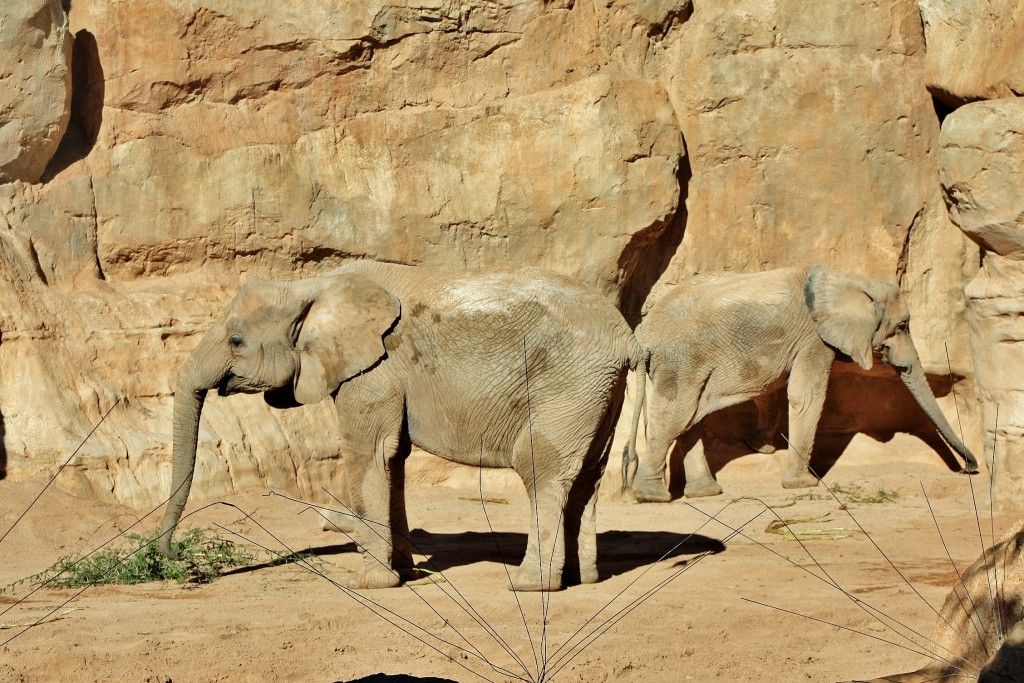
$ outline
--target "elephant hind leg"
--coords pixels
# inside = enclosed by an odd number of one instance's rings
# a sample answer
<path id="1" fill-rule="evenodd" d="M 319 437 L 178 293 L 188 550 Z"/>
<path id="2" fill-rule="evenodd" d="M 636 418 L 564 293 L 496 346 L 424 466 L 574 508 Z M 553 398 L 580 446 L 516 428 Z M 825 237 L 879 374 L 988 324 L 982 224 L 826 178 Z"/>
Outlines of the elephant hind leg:
<path id="1" fill-rule="evenodd" d="M 689 498 L 715 496 L 723 493 L 721 486 L 714 478 L 707 461 L 702 440 L 703 420 L 680 437 L 679 445 L 684 454 L 684 466 L 685 480 L 684 495 Z"/>
<path id="2" fill-rule="evenodd" d="M 698 385 L 686 385 L 679 387 L 675 395 L 667 399 L 663 397 L 664 390 L 659 382 L 660 377 L 656 375 L 652 377 L 652 394 L 649 433 L 645 452 L 641 454 L 634 487 L 634 497 L 639 502 L 670 502 L 672 498 L 665 479 L 667 460 L 671 447 L 680 436 L 690 432 L 699 420 L 698 407 L 705 382 Z"/>
<path id="3" fill-rule="evenodd" d="M 570 491 L 566 515 L 566 540 L 572 547 L 567 549 L 567 568 L 578 569 L 580 583 L 596 583 L 599 578 L 597 563 L 597 539 L 596 510 L 599 487 L 610 455 L 615 429 L 621 409 L 623 390 L 616 390 L 613 395 L 620 398 L 609 405 L 598 432 L 592 440 L 588 457 Z"/>
<path id="4" fill-rule="evenodd" d="M 512 573 L 511 588 L 516 591 L 560 590 L 563 585 L 563 573 L 566 559 L 567 503 L 573 482 L 577 479 L 584 457 L 563 456 L 552 442 L 544 437 L 544 430 L 534 423 L 532 437 L 526 429 L 517 441 L 515 448 L 516 470 L 525 484 L 529 499 L 530 528 L 525 556 L 518 569 Z"/>

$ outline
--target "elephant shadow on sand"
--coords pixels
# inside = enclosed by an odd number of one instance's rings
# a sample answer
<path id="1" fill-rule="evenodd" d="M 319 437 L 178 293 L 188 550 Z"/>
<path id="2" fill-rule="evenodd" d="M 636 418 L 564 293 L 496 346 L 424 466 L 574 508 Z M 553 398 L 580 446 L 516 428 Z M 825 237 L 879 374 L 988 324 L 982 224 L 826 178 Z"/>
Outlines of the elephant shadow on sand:
<path id="1" fill-rule="evenodd" d="M 391 674 L 379 673 L 357 679 L 353 679 L 346 681 L 339 681 L 336 683 L 458 683 L 452 679 L 433 677 L 419 677 L 402 674 Z"/>
<path id="2" fill-rule="evenodd" d="M 818 426 L 810 466 L 820 476 L 825 476 L 845 452 L 856 434 L 863 434 L 881 443 L 889 443 L 897 433 L 911 434 L 937 455 L 937 460 L 956 473 L 962 466 L 956 455 L 942 439 L 931 420 L 903 385 L 896 372 L 882 364 L 877 364 L 869 371 L 863 371 L 852 363 L 837 362 L 831 374 L 823 412 Z M 766 433 L 758 425 L 758 410 L 752 400 L 714 413 L 706 418 L 702 436 L 704 451 L 712 471 L 716 473 L 734 459 L 753 454 L 765 443 L 778 450 L 787 450 L 788 424 L 786 386 L 782 382 L 766 396 L 766 401 L 774 407 L 777 420 L 773 426 L 770 414 Z M 674 497 L 683 496 L 684 476 L 683 460 L 685 453 L 678 442 L 669 456 L 670 489 Z M 928 384 L 935 396 L 941 398 L 951 394 L 952 386 L 949 376 L 927 375 Z M 956 399 L 964 407 L 963 397 Z"/>
<path id="3" fill-rule="evenodd" d="M 598 534 L 598 567 L 600 579 L 604 580 L 651 564 L 657 561 L 678 558 L 675 565 L 682 566 L 694 556 L 704 553 L 718 554 L 727 548 L 722 541 L 702 535 L 664 531 L 641 531 L 609 530 Z M 500 564 L 515 563 L 522 560 L 526 552 L 527 534 L 512 532 L 476 532 L 436 533 L 417 528 L 411 531 L 411 541 L 415 555 L 423 555 L 430 559 L 416 563 L 418 567 L 431 571 L 444 571 L 481 562 Z M 310 552 L 320 557 L 357 552 L 356 544 L 350 542 L 338 544 L 308 547 L 305 552 Z M 247 573 L 272 566 L 275 562 L 267 562 L 230 571 L 225 574 Z M 503 582 L 507 580 L 502 569 L 495 567 L 495 581 Z"/>

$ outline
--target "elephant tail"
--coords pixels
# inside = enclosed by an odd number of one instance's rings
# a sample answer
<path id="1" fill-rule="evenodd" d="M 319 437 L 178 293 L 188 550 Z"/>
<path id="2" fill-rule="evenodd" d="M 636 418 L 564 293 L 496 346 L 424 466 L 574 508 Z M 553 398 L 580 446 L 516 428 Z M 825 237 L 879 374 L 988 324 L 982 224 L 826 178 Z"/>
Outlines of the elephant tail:
<path id="1" fill-rule="evenodd" d="M 638 459 L 636 448 L 636 443 L 641 413 L 645 412 L 646 405 L 646 385 L 651 356 L 651 352 L 646 349 L 642 349 L 634 367 L 631 363 L 631 368 L 635 370 L 636 376 L 636 394 L 629 438 L 623 452 L 622 461 L 622 483 L 621 492 L 625 492 L 627 488 L 631 488 L 636 474 Z"/>

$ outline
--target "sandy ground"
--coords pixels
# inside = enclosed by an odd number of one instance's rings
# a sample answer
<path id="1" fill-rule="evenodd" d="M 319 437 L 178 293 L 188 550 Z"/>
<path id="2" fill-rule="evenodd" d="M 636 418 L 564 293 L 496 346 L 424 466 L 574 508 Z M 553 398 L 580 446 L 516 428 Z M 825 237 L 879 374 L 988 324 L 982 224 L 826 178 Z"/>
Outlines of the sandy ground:
<path id="1" fill-rule="evenodd" d="M 443 570 L 447 583 L 362 593 L 377 603 L 371 610 L 346 591 L 300 567 L 256 564 L 194 589 L 171 583 L 70 590 L 41 590 L 14 605 L 27 591 L 20 586 L 0 597 L 0 681 L 352 681 L 383 672 L 376 680 L 411 680 L 398 675 L 461 681 L 493 681 L 538 680 L 538 662 L 548 661 L 546 681 L 845 681 L 916 669 L 926 661 L 921 655 L 877 639 L 904 642 L 812 572 L 821 572 L 797 543 L 765 530 L 775 517 L 766 504 L 804 533 L 829 529 L 830 538 L 805 542 L 813 557 L 843 588 L 922 634 L 931 636 L 936 615 L 913 590 L 938 607 L 956 577 L 938 537 L 920 486 L 925 486 L 954 560 L 961 569 L 980 554 L 978 530 L 967 477 L 922 464 L 884 467 L 836 466 L 825 480 L 869 494 L 885 489 L 898 491 L 897 501 L 840 506 L 823 490 L 783 491 L 776 475 L 728 467 L 718 475 L 727 493 L 716 498 L 649 506 L 603 501 L 599 508 L 601 582 L 549 595 L 508 592 L 501 557 L 518 564 L 524 549 L 528 513 L 525 494 L 486 505 L 496 531 L 492 536 L 474 492 L 439 487 L 409 490 L 409 515 L 422 566 Z M 52 486 L 0 546 L 0 587 L 43 570 L 61 555 L 95 548 L 146 513 L 70 497 Z M 311 549 L 320 557 L 315 566 L 343 586 L 361 560 L 346 537 L 321 531 L 316 519 L 293 502 L 254 493 L 229 499 L 277 536 L 275 541 L 230 506 L 212 506 L 188 518 L 183 527 L 222 525 L 274 549 Z M 0 534 L 5 532 L 46 483 L 41 479 L 22 482 L 0 481 Z M 997 512 L 990 523 L 985 480 L 974 478 L 986 544 L 991 523 L 998 537 L 1017 515 Z M 914 586 L 908 586 L 857 527 L 850 512 Z M 725 540 L 731 531 L 700 512 L 712 514 L 748 535 Z M 585 648 L 564 647 L 595 631 L 608 627 Z M 820 621 L 776 611 L 749 601 L 768 603 Z M 24 628 L 55 610 L 60 619 Z M 160 512 L 142 521 L 139 528 L 154 529 Z M 666 581 L 632 611 L 619 612 Z M 470 604 L 474 619 L 456 604 L 460 595 Z M 386 614 L 401 630 L 373 612 Z"/>

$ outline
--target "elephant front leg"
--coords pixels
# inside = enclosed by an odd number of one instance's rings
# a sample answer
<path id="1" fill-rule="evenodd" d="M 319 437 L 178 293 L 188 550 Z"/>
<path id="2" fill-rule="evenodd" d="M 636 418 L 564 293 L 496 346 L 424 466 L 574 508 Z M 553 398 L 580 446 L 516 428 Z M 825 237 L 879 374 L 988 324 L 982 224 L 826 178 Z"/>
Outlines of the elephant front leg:
<path id="1" fill-rule="evenodd" d="M 818 424 L 822 411 L 834 355 L 832 351 L 822 345 L 823 349 L 814 349 L 803 352 L 795 359 L 788 384 L 789 419 L 790 433 L 788 447 L 787 470 L 782 481 L 783 487 L 788 489 L 817 486 L 818 480 L 808 470 Z"/>
<path id="2" fill-rule="evenodd" d="M 349 583 L 350 588 L 385 588 L 399 586 L 403 579 L 402 570 L 411 568 L 411 555 L 408 545 L 408 530 L 404 515 L 404 500 L 400 519 L 396 520 L 393 484 L 395 477 L 401 475 L 401 463 L 391 454 L 397 449 L 387 441 L 398 441 L 394 438 L 386 440 L 379 448 L 377 457 L 370 461 L 352 463 L 349 473 L 350 495 L 357 517 L 355 525 L 354 536 L 363 557 L 363 567 Z"/>

